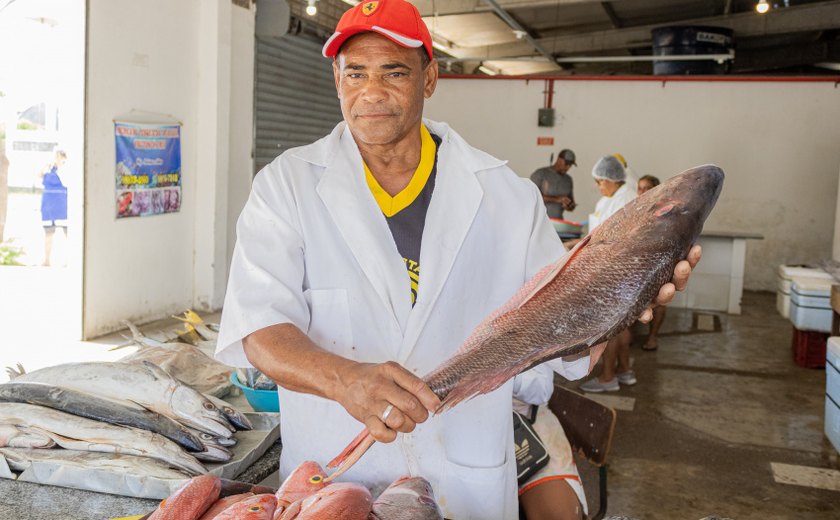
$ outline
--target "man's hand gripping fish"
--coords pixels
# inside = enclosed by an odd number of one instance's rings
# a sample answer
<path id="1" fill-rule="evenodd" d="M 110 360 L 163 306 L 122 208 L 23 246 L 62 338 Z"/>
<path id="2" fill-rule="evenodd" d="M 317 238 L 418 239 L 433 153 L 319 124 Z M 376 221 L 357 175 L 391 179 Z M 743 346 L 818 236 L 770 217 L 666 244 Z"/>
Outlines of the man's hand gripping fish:
<path id="1" fill-rule="evenodd" d="M 721 191 L 724 174 L 717 166 L 705 165 L 683 172 L 631 202 L 598 227 L 558 262 L 545 268 L 527 283 L 504 305 L 480 323 L 455 354 L 422 379 L 441 400 L 440 413 L 476 395 L 491 392 L 516 375 L 553 358 L 577 354 L 608 340 L 636 321 L 656 297 L 661 287 L 671 279 L 677 263 L 684 258 L 696 240 Z M 366 429 L 327 466 L 339 468 L 325 480 L 333 479 L 351 467 L 376 442 Z"/>

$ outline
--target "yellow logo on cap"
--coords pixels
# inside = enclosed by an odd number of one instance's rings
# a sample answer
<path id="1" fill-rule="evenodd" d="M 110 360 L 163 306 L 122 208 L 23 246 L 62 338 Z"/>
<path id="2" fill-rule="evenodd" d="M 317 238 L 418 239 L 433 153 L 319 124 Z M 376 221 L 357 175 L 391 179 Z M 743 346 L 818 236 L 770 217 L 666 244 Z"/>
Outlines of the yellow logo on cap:
<path id="1" fill-rule="evenodd" d="M 375 12 L 378 7 L 379 3 L 378 1 L 367 2 L 363 4 L 361 9 L 363 14 L 367 16 L 371 15 Z"/>

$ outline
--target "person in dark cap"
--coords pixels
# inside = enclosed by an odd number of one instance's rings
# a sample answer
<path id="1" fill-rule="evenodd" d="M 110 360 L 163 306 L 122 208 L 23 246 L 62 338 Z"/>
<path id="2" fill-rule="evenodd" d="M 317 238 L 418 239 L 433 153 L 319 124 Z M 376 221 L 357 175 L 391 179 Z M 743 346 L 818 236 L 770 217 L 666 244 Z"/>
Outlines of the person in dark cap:
<path id="1" fill-rule="evenodd" d="M 556 262 L 566 253 L 547 217 L 539 192 L 529 180 L 520 178 L 502 161 L 472 147 L 448 125 L 422 118 L 424 103 L 434 92 L 439 77 L 430 34 L 417 9 L 406 0 L 382 0 L 359 3 L 344 14 L 322 52 L 333 61 L 334 78 L 344 120 L 327 136 L 312 144 L 287 150 L 255 176 L 251 194 L 240 216 L 215 357 L 231 366 L 254 366 L 278 383 L 283 450 L 280 459 L 281 478 L 307 459 L 324 464 L 341 451 L 363 427 L 378 442 L 340 478 L 365 485 L 375 493 L 403 475 L 420 475 L 429 480 L 446 517 L 508 520 L 517 516 L 517 481 L 513 442 L 512 381 L 431 418 L 441 401 L 421 378 L 454 354 L 476 326 L 545 266 Z M 581 357 L 569 360 L 568 378 L 581 378 L 604 348 L 596 346 Z M 685 261 L 674 284 L 681 287 L 691 268 Z M 675 285 L 664 285 L 659 304 L 672 299 Z"/>
<path id="2" fill-rule="evenodd" d="M 564 149 L 559 152 L 556 160 L 553 165 L 540 168 L 534 171 L 530 178 L 540 190 L 549 218 L 558 219 L 563 219 L 564 210 L 573 211 L 576 206 L 573 193 L 573 181 L 568 172 L 572 166 L 576 166 L 576 155 L 571 149 Z"/>

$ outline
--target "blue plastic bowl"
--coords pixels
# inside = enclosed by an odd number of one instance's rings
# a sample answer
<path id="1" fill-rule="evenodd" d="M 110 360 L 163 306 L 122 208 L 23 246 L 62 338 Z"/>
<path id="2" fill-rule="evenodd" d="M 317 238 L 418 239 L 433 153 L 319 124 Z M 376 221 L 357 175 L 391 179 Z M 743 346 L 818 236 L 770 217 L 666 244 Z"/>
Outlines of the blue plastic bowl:
<path id="1" fill-rule="evenodd" d="M 236 371 L 233 371 L 230 376 L 230 381 L 244 392 L 245 397 L 254 410 L 258 412 L 279 412 L 279 398 L 276 390 L 257 390 L 241 383 L 238 379 Z"/>

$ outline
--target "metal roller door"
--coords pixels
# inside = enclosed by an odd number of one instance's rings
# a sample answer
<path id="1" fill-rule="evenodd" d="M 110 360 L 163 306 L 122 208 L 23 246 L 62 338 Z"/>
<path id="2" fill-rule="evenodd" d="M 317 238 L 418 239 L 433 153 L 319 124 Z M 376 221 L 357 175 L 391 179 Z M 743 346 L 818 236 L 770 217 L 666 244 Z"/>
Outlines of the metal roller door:
<path id="1" fill-rule="evenodd" d="M 258 38 L 256 43 L 255 100 L 255 173 L 283 152 L 291 148 L 311 143 L 328 134 L 342 118 L 333 80 L 331 61 L 321 55 L 322 41 L 307 34 L 288 34 L 280 38 Z"/>

